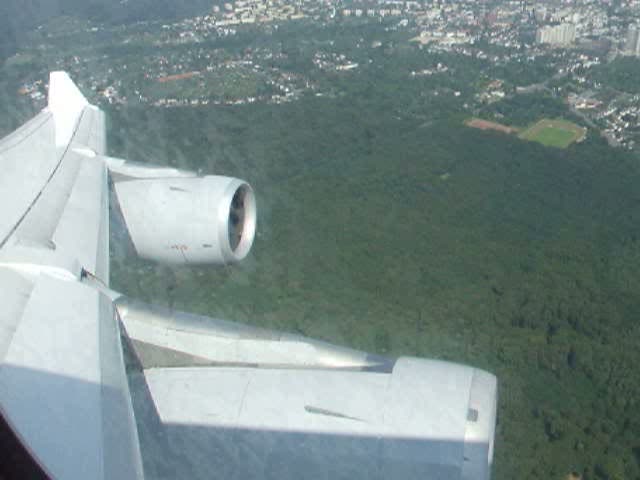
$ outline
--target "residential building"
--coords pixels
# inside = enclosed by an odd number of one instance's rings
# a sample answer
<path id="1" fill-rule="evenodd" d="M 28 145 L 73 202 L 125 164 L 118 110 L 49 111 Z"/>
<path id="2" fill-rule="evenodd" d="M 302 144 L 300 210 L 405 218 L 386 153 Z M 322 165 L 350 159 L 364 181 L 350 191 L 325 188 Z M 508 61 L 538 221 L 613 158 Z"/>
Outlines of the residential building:
<path id="1" fill-rule="evenodd" d="M 571 23 L 563 23 L 555 26 L 546 26 L 538 29 L 536 33 L 536 42 L 540 44 L 567 45 L 575 41 L 576 33 L 575 25 Z"/>

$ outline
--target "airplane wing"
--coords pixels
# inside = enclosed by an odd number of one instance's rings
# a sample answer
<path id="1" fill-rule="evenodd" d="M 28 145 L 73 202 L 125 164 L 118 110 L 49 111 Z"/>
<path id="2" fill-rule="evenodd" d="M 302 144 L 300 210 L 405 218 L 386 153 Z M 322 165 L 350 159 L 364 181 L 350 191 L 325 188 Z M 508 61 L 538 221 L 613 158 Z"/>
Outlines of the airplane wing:
<path id="1" fill-rule="evenodd" d="M 152 308 L 122 296 L 115 303 L 140 366 L 132 388 L 146 472 L 153 472 L 153 478 L 210 478 L 213 470 L 222 478 L 260 478 L 463 479 L 489 479 L 496 411 L 496 377 L 483 371 L 447 362 L 404 357 L 395 359 L 372 355 L 291 334 L 270 331 L 158 308 Z"/>
<path id="2" fill-rule="evenodd" d="M 2 296 L 0 319 L 0 413 L 44 472 L 52 478 L 141 478 L 142 468 L 137 432 L 124 364 L 117 314 L 111 300 L 93 288 L 80 282 L 84 269 L 108 281 L 108 211 L 107 168 L 97 156 L 104 153 L 104 115 L 97 108 L 90 106 L 66 74 L 54 72 L 51 76 L 49 106 L 36 117 L 0 143 L 0 289 Z"/>
<path id="3" fill-rule="evenodd" d="M 230 264 L 241 260 L 250 250 L 255 233 L 256 209 L 252 188 L 241 180 L 138 164 L 106 156 L 104 113 L 89 104 L 65 73 L 51 74 L 49 104 L 44 111 L 0 143 L 0 287 L 4 297 L 0 311 L 0 414 L 48 477 L 61 478 L 256 478 L 489 479 L 493 454 L 497 385 L 495 376 L 475 368 L 433 360 L 381 357 L 302 337 L 149 306 L 108 289 L 109 181 L 113 186 L 117 202 L 137 254 L 164 263 Z"/>

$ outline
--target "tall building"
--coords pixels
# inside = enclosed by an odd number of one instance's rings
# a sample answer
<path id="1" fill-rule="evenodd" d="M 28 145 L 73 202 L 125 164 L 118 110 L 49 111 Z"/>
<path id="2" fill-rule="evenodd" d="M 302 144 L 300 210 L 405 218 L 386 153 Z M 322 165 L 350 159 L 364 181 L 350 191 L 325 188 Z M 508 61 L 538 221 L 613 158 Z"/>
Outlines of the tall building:
<path id="1" fill-rule="evenodd" d="M 533 9 L 533 11 L 534 17 L 536 21 L 541 22 L 545 21 L 547 16 L 547 11 L 546 7 L 536 5 Z"/>
<path id="2" fill-rule="evenodd" d="M 555 26 L 546 26 L 538 29 L 536 33 L 536 42 L 540 44 L 545 43 L 555 45 L 567 45 L 575 41 L 576 33 L 575 25 L 571 23 L 563 23 Z"/>
<path id="3" fill-rule="evenodd" d="M 624 49 L 625 53 L 637 56 L 640 56 L 640 27 L 636 25 L 631 25 L 628 30 Z"/>

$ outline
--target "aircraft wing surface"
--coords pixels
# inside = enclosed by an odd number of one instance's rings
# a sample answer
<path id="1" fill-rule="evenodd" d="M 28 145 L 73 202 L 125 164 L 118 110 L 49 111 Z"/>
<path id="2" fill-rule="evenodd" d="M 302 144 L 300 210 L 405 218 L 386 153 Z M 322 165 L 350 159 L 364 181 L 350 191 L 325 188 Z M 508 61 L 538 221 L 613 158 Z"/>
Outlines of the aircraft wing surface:
<path id="1" fill-rule="evenodd" d="M 496 377 L 477 369 L 446 362 L 405 357 L 393 359 L 360 352 L 299 336 L 260 329 L 144 305 L 123 297 L 115 302 L 139 364 L 132 378 L 132 390 L 145 468 L 155 478 L 186 477 L 203 480 L 220 471 L 219 478 L 264 478 L 283 479 L 314 478 L 387 479 L 489 479 L 496 411 Z"/>
<path id="2" fill-rule="evenodd" d="M 97 156 L 104 153 L 104 117 L 102 112 L 88 103 L 66 74 L 56 73 L 51 75 L 49 106 L 32 120 L 0 143 L 0 288 L 3 297 L 0 316 L 0 413 L 48 476 L 55 478 L 133 478 L 143 476 L 132 406 L 124 366 L 117 316 L 111 301 L 92 287 L 79 283 L 84 272 L 90 272 L 107 282 L 109 273 L 108 252 L 108 210 L 107 169 Z"/>
<path id="3" fill-rule="evenodd" d="M 96 157 L 105 153 L 104 114 L 96 107 L 90 106 L 66 74 L 54 72 L 51 77 L 49 106 L 21 128 L 0 142 L 0 164 L 2 171 L 0 178 L 0 254 L 13 263 L 24 255 L 50 255 L 60 261 L 77 261 L 80 266 L 94 273 L 103 280 L 108 281 L 108 211 L 107 170 L 103 162 Z"/>
<path id="4" fill-rule="evenodd" d="M 145 373 L 146 387 L 155 407 L 154 411 L 136 410 L 147 425 L 163 424 L 163 443 L 157 443 L 157 432 L 143 431 L 140 438 L 147 452 L 154 456 L 151 466 L 157 478 L 169 478 L 177 472 L 179 477 L 198 479 L 210 478 L 211 471 L 220 472 L 220 478 L 318 479 L 337 478 L 386 480 L 391 479 L 487 479 L 487 445 L 473 435 L 473 429 L 483 430 L 491 420 L 486 411 L 480 414 L 486 418 L 469 418 L 469 397 L 459 394 L 464 391 L 477 403 L 479 391 L 492 381 L 476 371 L 437 362 L 424 363 L 417 359 L 398 359 L 391 372 L 381 372 L 346 369 L 257 368 L 227 367 L 203 368 L 166 368 L 150 369 Z M 471 388 L 475 381 L 477 392 Z"/>
<path id="5" fill-rule="evenodd" d="M 256 204 L 252 188 L 242 180 L 134 163 L 106 156 L 104 114 L 84 97 L 64 72 L 51 73 L 48 107 L 0 143 L 0 415 L 48 477 L 66 479 L 159 478 L 282 479 L 319 478 L 487 480 L 490 476 L 496 415 L 497 382 L 493 375 L 473 367 L 416 358 L 386 358 L 295 335 L 145 305 L 109 289 L 109 184 L 113 188 L 123 220 L 138 256 L 167 263 L 229 264 L 241 260 L 250 250 L 255 232 Z"/>

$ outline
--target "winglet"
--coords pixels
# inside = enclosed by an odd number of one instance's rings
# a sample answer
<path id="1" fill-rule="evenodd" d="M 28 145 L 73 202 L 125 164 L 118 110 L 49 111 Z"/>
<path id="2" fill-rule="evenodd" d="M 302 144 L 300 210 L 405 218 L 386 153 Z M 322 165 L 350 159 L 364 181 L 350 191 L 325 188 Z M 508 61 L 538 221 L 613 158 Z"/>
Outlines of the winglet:
<path id="1" fill-rule="evenodd" d="M 55 128 L 56 146 L 60 147 L 64 147 L 71 141 L 81 114 L 84 109 L 89 103 L 71 79 L 66 72 L 57 71 L 50 74 L 48 106 L 54 117 Z"/>

